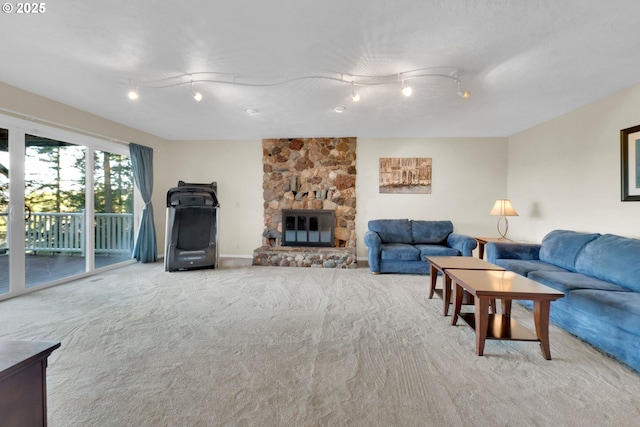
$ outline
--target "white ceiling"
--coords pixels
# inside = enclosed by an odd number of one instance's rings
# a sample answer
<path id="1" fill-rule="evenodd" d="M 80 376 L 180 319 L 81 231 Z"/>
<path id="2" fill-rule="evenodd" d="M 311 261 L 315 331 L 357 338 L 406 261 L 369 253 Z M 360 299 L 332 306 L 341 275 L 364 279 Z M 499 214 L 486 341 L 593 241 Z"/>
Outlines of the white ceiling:
<path id="1" fill-rule="evenodd" d="M 0 14 L 0 81 L 167 139 L 248 139 L 278 137 L 347 136 L 366 137 L 507 136 L 640 82 L 640 2 L 636 0 L 238 0 L 199 1 L 135 0 L 88 1 L 60 0 L 46 2 L 44 14 Z M 392 75 L 421 68 L 458 69 L 463 88 L 472 91 L 471 99 L 458 98 L 454 80 L 432 77 L 412 80 L 413 96 L 406 98 L 400 94 L 400 83 L 357 87 L 362 99 L 356 104 L 351 99 L 351 85 L 337 81 L 309 79 L 268 87 L 255 87 L 197 82 L 193 87 L 205 97 L 199 104 L 190 97 L 189 85 L 158 89 L 144 89 L 147 85 L 185 73 L 217 72 L 237 81 L 276 82 L 311 75 Z M 139 85 L 141 98 L 133 103 L 126 95 L 130 81 Z M 338 115 L 330 107 L 344 104 L 346 111 Z M 250 117 L 244 111 L 247 107 L 261 111 Z"/>

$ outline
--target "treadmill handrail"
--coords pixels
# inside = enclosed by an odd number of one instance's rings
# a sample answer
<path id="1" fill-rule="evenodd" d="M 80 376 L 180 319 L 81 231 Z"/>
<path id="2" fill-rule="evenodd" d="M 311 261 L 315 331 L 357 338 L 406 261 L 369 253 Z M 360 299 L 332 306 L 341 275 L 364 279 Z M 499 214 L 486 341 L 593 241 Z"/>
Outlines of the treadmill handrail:
<path id="1" fill-rule="evenodd" d="M 183 186 L 179 187 L 170 188 L 167 193 L 166 207 L 173 207 L 177 206 L 172 202 L 174 196 L 178 195 L 178 197 L 182 195 L 186 196 L 190 195 L 194 195 L 196 193 L 200 193 L 207 196 L 210 196 L 213 202 L 212 204 L 215 208 L 220 206 L 217 198 L 217 195 L 214 189 L 205 187 L 189 186 Z"/>

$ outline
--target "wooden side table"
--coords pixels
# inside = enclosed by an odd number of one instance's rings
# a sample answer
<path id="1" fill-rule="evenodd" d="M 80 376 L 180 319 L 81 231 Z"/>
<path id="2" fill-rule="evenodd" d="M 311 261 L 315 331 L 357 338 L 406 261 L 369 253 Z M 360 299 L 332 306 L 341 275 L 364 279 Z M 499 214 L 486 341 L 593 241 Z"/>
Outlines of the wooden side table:
<path id="1" fill-rule="evenodd" d="M 0 341 L 0 425 L 5 426 L 47 426 L 47 418 L 46 377 L 47 357 L 62 344 L 58 342 Z"/>
<path id="2" fill-rule="evenodd" d="M 484 255 L 485 247 L 486 243 L 491 242 L 513 242 L 512 240 L 504 238 L 484 237 L 475 237 L 476 240 L 478 244 L 478 258 L 483 259 L 484 259 Z"/>

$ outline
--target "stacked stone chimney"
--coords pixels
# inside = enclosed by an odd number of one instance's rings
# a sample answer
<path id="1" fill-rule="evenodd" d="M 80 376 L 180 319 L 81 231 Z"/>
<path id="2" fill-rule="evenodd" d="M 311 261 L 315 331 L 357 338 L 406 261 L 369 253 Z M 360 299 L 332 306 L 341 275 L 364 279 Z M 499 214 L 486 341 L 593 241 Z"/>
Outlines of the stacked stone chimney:
<path id="1" fill-rule="evenodd" d="M 356 248 L 355 224 L 356 206 L 356 137 L 345 137 L 341 138 L 263 139 L 263 169 L 264 221 L 263 246 L 279 246 L 282 229 L 282 209 L 318 209 L 335 211 L 335 248 Z"/>

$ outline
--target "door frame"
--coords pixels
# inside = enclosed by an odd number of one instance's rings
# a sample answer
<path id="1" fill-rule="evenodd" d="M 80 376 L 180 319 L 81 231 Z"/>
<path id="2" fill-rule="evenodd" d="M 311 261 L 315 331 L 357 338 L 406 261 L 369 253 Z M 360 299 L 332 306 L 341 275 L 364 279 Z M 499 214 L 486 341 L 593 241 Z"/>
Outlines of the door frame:
<path id="1" fill-rule="evenodd" d="M 85 182 L 85 199 L 86 219 L 85 230 L 93 230 L 94 206 L 93 182 L 94 178 L 93 172 L 94 164 L 93 155 L 96 150 L 107 151 L 111 153 L 129 156 L 128 144 L 111 140 L 102 139 L 79 130 L 73 131 L 38 122 L 0 114 L 0 128 L 8 129 L 10 167 L 9 172 L 9 199 L 8 232 L 9 260 L 9 293 L 0 294 L 0 301 L 13 297 L 64 283 L 135 262 L 134 259 L 96 269 L 94 256 L 93 233 L 85 233 L 86 267 L 85 272 L 27 288 L 25 282 L 25 274 L 26 266 L 24 233 L 25 225 L 25 210 L 24 206 L 25 196 L 25 136 L 28 134 L 61 141 L 85 147 L 85 166 L 87 170 Z M 142 206 L 142 200 L 134 183 L 134 219 Z M 138 222 L 134 220 L 134 235 L 137 235 Z"/>

